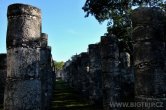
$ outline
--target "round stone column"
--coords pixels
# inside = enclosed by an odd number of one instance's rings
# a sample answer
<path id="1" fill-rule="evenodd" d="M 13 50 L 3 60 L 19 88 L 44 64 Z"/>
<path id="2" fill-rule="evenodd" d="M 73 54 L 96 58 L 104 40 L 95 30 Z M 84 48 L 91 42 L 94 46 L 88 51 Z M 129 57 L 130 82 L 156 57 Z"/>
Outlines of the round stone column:
<path id="1" fill-rule="evenodd" d="M 132 14 L 133 34 L 133 38 L 132 36 L 133 42 L 133 54 L 134 62 L 135 82 L 135 101 L 153 104 L 153 106 L 143 106 L 143 108 L 141 108 L 137 107 L 138 110 L 143 110 L 141 109 L 148 110 L 154 110 L 158 109 L 163 110 L 165 109 L 166 102 L 165 104 L 166 96 L 166 86 L 165 57 L 166 53 L 165 48 L 165 42 L 164 21 L 164 13 L 158 8 L 139 8 L 135 10 L 134 10 Z"/>
<path id="2" fill-rule="evenodd" d="M 40 9 L 37 8 L 29 5 L 21 4 L 13 4 L 8 6 L 8 10 L 7 14 L 8 20 L 7 37 L 7 47 L 8 49 L 11 48 L 23 46 L 32 46 L 39 45 L 39 39 L 41 35 L 41 13 Z"/>
<path id="3" fill-rule="evenodd" d="M 7 38 L 7 75 L 5 91 L 4 100 L 4 110 L 40 110 L 41 108 L 41 86 L 39 62 L 40 58 L 40 48 L 38 48 L 40 45 L 41 25 L 41 14 L 40 9 L 37 8 L 29 5 L 21 4 L 13 4 L 8 7 L 8 11 L 7 15 L 8 19 Z"/>

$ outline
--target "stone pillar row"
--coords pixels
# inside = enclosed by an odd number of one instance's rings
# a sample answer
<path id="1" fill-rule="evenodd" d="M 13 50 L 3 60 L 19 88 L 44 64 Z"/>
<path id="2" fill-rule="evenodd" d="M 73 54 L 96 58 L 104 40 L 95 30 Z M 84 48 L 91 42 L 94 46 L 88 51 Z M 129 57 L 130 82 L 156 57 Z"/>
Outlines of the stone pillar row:
<path id="1" fill-rule="evenodd" d="M 70 86 L 76 90 L 76 91 L 81 92 L 85 95 L 89 94 L 87 90 L 88 90 L 87 85 L 89 85 L 89 83 L 87 79 L 89 76 L 88 71 L 89 61 L 89 57 L 87 53 L 85 52 L 83 53 L 82 53 L 78 55 L 73 56 L 72 58 L 73 62 L 67 62 L 71 64 L 68 65 L 67 67 L 67 63 L 66 63 L 65 67 L 66 65 L 66 70 L 63 70 L 68 73 L 66 74 L 68 79 L 65 80 L 68 81 Z"/>
<path id="2" fill-rule="evenodd" d="M 65 81 L 67 81 L 70 86 L 85 96 L 89 99 L 90 103 L 99 105 L 103 105 L 104 109 L 107 110 L 121 110 L 113 107 L 110 107 L 110 102 L 114 103 L 126 101 L 129 102 L 129 101 L 133 101 L 134 97 L 134 77 L 130 63 L 130 55 L 128 52 L 122 51 L 124 52 L 119 51 L 119 49 L 118 40 L 116 36 L 112 35 L 109 36 L 102 36 L 100 42 L 96 44 L 90 44 L 88 48 L 88 52 L 84 52 L 78 55 L 74 55 L 71 60 L 70 60 L 65 63 L 63 72 Z"/>
<path id="3" fill-rule="evenodd" d="M 166 102 L 166 68 L 166 64 L 165 31 L 165 14 L 161 9 L 157 8 L 139 8 L 135 9 L 131 15 L 133 28 L 132 35 L 132 41 L 133 49 L 130 53 L 126 50 L 124 48 L 119 41 L 118 36 L 110 34 L 106 36 L 102 36 L 100 42 L 95 44 L 90 44 L 88 47 L 88 52 L 86 52 L 86 57 L 87 58 L 83 57 L 83 53 L 73 56 L 71 60 L 70 60 L 65 63 L 63 73 L 64 73 L 63 78 L 71 87 L 83 94 L 88 98 L 91 103 L 95 104 L 99 104 L 103 105 L 104 110 L 165 110 Z M 128 105 L 119 107 L 116 105 L 123 105 Z"/>
<path id="4" fill-rule="evenodd" d="M 54 73 L 55 71 L 51 54 L 51 48 L 47 44 L 48 35 L 44 33 L 41 33 L 41 10 L 35 7 L 29 5 L 21 4 L 13 4 L 8 7 L 7 17 L 8 17 L 7 40 L 6 39 L 7 49 L 7 73 L 5 90 L 4 97 L 4 110 L 47 110 L 49 106 L 53 91 Z"/>

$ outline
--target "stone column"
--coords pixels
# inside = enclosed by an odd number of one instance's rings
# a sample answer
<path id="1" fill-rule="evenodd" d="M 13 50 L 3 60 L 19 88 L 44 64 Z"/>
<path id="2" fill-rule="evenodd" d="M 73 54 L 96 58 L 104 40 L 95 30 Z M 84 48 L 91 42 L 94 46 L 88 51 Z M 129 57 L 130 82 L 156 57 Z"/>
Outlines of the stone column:
<path id="1" fill-rule="evenodd" d="M 49 69 L 48 74 L 48 91 L 49 95 L 48 93 L 49 100 L 49 104 L 51 102 L 53 94 L 53 90 L 54 78 L 52 69 L 53 63 L 53 61 L 51 53 L 51 47 L 49 47 L 50 49 L 49 63 L 48 64 L 49 66 L 48 71 Z"/>
<path id="2" fill-rule="evenodd" d="M 41 33 L 41 14 L 40 9 L 37 8 L 29 5 L 21 4 L 13 4 L 8 7 L 8 11 L 7 15 L 8 19 L 7 38 L 7 77 L 5 90 L 4 101 L 4 110 L 40 110 L 41 108 L 41 87 L 39 62 L 40 56 L 40 49 L 38 48 L 40 45 L 40 40 L 39 40 Z"/>
<path id="3" fill-rule="evenodd" d="M 40 40 L 41 38 L 40 44 L 41 48 L 46 48 L 48 45 L 48 35 L 45 33 L 41 33 L 41 37 Z"/>
<path id="4" fill-rule="evenodd" d="M 75 82 L 76 76 L 76 75 L 78 72 L 76 60 L 78 56 L 76 55 L 74 56 L 73 56 L 71 65 L 70 66 L 69 70 L 70 72 L 69 71 L 70 75 L 70 81 L 69 79 L 70 83 L 70 85 L 74 90 L 76 87 L 76 83 L 75 85 L 76 80 Z"/>
<path id="5" fill-rule="evenodd" d="M 40 66 L 41 82 L 41 98 L 42 110 L 47 110 L 49 105 L 49 98 L 48 83 L 49 77 L 50 71 L 49 71 L 51 64 L 49 64 L 50 62 L 50 58 L 51 54 L 50 56 L 51 52 L 50 54 L 51 51 L 47 44 L 48 35 L 46 33 L 42 33 L 41 35 L 40 42 L 40 47 L 41 45 L 40 52 Z"/>
<path id="6" fill-rule="evenodd" d="M 120 87 L 121 90 L 120 95 L 121 99 L 120 102 L 127 102 L 129 104 L 134 102 L 134 81 L 135 83 L 134 79 L 135 81 L 134 77 L 133 66 L 131 61 L 132 59 L 131 60 L 131 56 L 128 52 L 122 51 L 120 53 L 119 61 L 120 59 L 119 67 L 120 77 L 121 75 L 119 82 L 121 86 Z M 121 107 L 125 110 L 129 110 L 134 108 L 126 107 Z M 120 47 L 119 48 L 120 50 Z"/>
<path id="7" fill-rule="evenodd" d="M 67 61 L 66 61 L 63 67 L 63 78 L 62 76 L 63 81 L 67 82 L 69 84 L 70 73 L 69 72 L 69 68 L 71 64 L 71 61 L 69 60 Z"/>
<path id="8" fill-rule="evenodd" d="M 89 72 L 91 80 L 90 83 L 90 100 L 93 102 L 91 103 L 101 104 L 102 102 L 102 78 L 101 63 L 100 49 L 100 45 L 98 44 L 90 44 L 89 47 L 88 51 L 89 55 L 89 63 L 90 61 L 89 68 Z"/>
<path id="9" fill-rule="evenodd" d="M 78 66 L 79 62 L 78 63 L 79 58 L 78 55 L 74 55 L 72 58 L 72 63 L 70 67 L 70 71 L 71 73 L 70 72 L 71 76 L 71 80 L 70 78 L 71 86 L 71 87 L 77 91 L 79 91 L 78 88 L 78 83 L 79 85 L 78 81 L 79 83 L 78 79 L 79 67 L 78 69 L 79 64 Z"/>
<path id="10" fill-rule="evenodd" d="M 56 72 L 55 63 L 53 59 L 53 57 L 51 57 L 51 74 L 52 78 L 51 76 L 52 80 L 52 96 L 55 88 L 56 81 L 55 83 L 56 79 Z"/>
<path id="11" fill-rule="evenodd" d="M 165 66 L 166 68 L 165 61 L 166 52 L 165 49 L 165 42 L 164 21 L 164 13 L 158 8 L 137 8 L 132 14 L 132 22 L 134 30 L 133 33 L 133 47 L 134 53 L 133 51 L 134 60 L 135 74 L 136 78 L 135 83 L 135 99 L 136 101 L 149 103 L 154 105 L 148 106 L 143 106 L 143 108 L 141 108 L 137 107 L 138 110 L 143 110 L 141 109 L 148 110 L 157 110 L 157 109 L 161 110 L 165 110 L 166 104 L 166 77 Z"/>
<path id="12" fill-rule="evenodd" d="M 5 84 L 7 73 L 7 55 L 5 54 L 0 54 L 0 102 L 2 105 L 4 98 L 4 94 Z"/>
<path id="13" fill-rule="evenodd" d="M 110 105 L 111 103 L 115 104 L 114 103 L 121 101 L 121 87 L 120 83 L 121 79 L 120 79 L 121 77 L 118 66 L 119 64 L 119 49 L 117 44 L 117 40 L 116 36 L 111 35 L 109 36 L 102 36 L 101 39 L 101 56 L 102 62 L 101 60 L 102 70 L 102 78 L 103 96 L 103 100 L 104 110 L 120 110 L 116 108 L 112 108 Z"/>
<path id="14" fill-rule="evenodd" d="M 78 81 L 78 86 L 80 86 L 80 90 L 82 91 L 80 91 L 84 96 L 89 97 L 89 76 L 90 78 L 89 73 L 89 56 L 87 52 L 82 52 L 80 55 L 80 64 L 78 77 L 80 81 L 79 83 Z"/>

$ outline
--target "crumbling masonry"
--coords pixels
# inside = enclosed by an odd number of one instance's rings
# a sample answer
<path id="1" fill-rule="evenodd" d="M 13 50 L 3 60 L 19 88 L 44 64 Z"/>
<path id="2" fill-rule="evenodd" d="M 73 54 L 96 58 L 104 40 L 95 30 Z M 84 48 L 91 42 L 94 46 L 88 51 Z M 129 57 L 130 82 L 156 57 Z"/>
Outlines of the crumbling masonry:
<path id="1" fill-rule="evenodd" d="M 102 78 L 101 63 L 100 47 L 100 44 L 91 44 L 88 46 L 89 62 L 89 72 L 90 78 L 88 79 L 90 79 L 89 83 L 90 81 L 89 89 L 90 87 L 89 94 L 89 99 L 90 99 L 92 103 L 97 103 L 95 104 L 99 103 L 99 105 L 102 101 Z"/>
<path id="2" fill-rule="evenodd" d="M 166 70 L 165 72 L 166 66 L 166 59 L 165 61 L 166 56 L 165 45 L 166 45 L 165 41 L 165 37 L 164 20 L 165 19 L 163 11 L 158 8 L 137 8 L 133 13 L 133 19 L 132 17 L 134 31 L 133 32 L 133 49 L 134 63 L 135 77 L 136 75 L 135 82 L 135 99 L 136 101 L 145 102 L 162 102 L 161 106 L 162 105 L 166 105 L 166 86 L 165 88 L 166 82 Z M 165 106 L 164 108 L 160 108 L 160 110 L 165 110 Z M 154 109 L 149 109 L 152 110 Z"/>
<path id="3" fill-rule="evenodd" d="M 5 90 L 4 99 L 4 110 L 45 110 L 48 108 L 51 98 L 54 78 L 53 74 L 54 70 L 53 68 L 51 52 L 51 48 L 47 46 L 47 35 L 43 33 L 41 35 L 41 11 L 37 8 L 29 5 L 19 4 L 13 4 L 8 7 L 8 11 L 7 15 L 8 19 L 7 38 L 7 74 Z"/>

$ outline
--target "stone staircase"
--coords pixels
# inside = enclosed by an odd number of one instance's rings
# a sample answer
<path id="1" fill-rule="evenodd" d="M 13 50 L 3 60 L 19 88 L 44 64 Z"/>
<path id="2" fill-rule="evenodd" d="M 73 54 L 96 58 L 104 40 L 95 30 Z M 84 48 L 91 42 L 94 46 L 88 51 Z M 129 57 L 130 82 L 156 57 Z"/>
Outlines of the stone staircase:
<path id="1" fill-rule="evenodd" d="M 86 98 L 82 96 L 78 93 L 76 92 L 71 88 L 67 86 L 67 83 L 66 83 L 61 80 L 57 80 L 56 82 L 56 86 L 54 92 L 53 98 L 52 99 L 51 106 L 50 110 L 102 110 L 101 107 L 94 105 L 90 104 L 90 103 Z"/>

